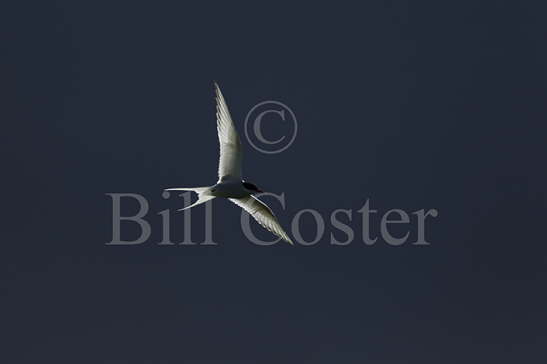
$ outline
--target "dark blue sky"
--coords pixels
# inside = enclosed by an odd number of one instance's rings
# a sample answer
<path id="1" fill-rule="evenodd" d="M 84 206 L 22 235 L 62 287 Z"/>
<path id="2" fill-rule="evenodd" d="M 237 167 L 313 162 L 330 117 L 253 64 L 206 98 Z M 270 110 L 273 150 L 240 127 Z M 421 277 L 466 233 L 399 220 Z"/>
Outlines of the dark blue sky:
<path id="1" fill-rule="evenodd" d="M 261 5 L 167 2 L 126 2 L 34 1 L 2 8 L 0 76 L 4 200 L 2 218 L 0 323 L 2 333 L 1 363 L 31 363 L 54 360 L 59 363 L 426 363 L 544 363 L 547 358 L 547 321 L 545 221 L 547 200 L 545 162 L 547 75 L 545 7 L 535 2 L 476 1 L 434 2 L 369 1 L 359 7 L 268 3 Z M 313 208 L 326 217 L 336 208 L 359 210 L 368 198 L 381 213 L 396 207 L 409 211 L 436 208 L 440 215 L 426 228 L 430 247 L 365 245 L 358 239 L 348 247 L 330 247 L 328 234 L 314 247 L 279 245 L 267 248 L 250 245 L 239 228 L 240 211 L 227 201 L 214 201 L 214 247 L 159 246 L 159 210 L 180 208 L 181 199 L 161 199 L 163 187 L 196 186 L 215 182 L 218 153 L 214 112 L 213 79 L 220 83 L 240 132 L 246 114 L 258 101 L 275 100 L 288 104 L 298 119 L 298 135 L 292 147 L 278 155 L 256 153 L 245 140 L 245 176 L 267 191 L 286 194 L 286 211 L 273 204 L 285 228 L 300 209 Z M 136 192 L 149 198 L 154 235 L 149 243 L 131 247 L 106 246 L 112 237 L 110 192 Z M 193 234 L 201 240 L 203 205 L 194 211 Z M 306 219 L 301 232 L 311 239 L 316 227 Z M 172 218 L 177 240 L 182 240 L 180 216 Z M 356 218 L 350 226 L 358 233 L 361 225 Z"/>

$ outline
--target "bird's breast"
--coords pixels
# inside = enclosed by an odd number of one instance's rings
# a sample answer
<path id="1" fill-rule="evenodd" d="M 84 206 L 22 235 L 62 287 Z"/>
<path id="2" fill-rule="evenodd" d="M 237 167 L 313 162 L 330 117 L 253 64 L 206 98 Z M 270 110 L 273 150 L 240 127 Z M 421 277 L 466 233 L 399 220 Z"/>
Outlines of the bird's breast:
<path id="1" fill-rule="evenodd" d="M 214 196 L 218 197 L 231 198 L 240 198 L 245 197 L 249 195 L 248 191 L 246 191 L 240 182 L 222 182 L 217 184 L 211 188 L 211 192 Z"/>

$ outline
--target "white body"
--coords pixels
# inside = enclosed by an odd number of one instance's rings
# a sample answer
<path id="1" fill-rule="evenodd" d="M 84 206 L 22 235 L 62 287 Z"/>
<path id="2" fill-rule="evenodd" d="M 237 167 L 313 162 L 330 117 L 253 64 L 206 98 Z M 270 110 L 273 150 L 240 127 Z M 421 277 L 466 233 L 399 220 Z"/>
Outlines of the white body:
<path id="1" fill-rule="evenodd" d="M 231 198 L 241 198 L 250 196 L 249 191 L 245 189 L 243 185 L 241 180 L 229 178 L 222 181 L 220 181 L 215 185 L 211 187 L 206 192 L 211 195 L 216 197 Z"/>

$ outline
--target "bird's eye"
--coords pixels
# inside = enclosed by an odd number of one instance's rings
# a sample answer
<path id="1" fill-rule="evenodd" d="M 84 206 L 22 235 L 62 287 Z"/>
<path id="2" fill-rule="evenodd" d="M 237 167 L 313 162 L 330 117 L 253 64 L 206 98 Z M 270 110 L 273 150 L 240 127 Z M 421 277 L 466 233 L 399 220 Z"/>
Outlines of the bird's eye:
<path id="1" fill-rule="evenodd" d="M 257 191 L 259 189 L 253 184 L 248 182 L 244 182 L 243 184 L 246 189 L 253 191 Z"/>

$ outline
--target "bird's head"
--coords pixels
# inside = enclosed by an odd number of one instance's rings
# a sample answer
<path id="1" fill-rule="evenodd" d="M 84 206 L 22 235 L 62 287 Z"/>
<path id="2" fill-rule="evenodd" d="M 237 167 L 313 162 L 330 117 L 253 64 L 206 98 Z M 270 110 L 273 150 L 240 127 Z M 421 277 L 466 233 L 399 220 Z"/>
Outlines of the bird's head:
<path id="1" fill-rule="evenodd" d="M 244 188 L 251 194 L 261 193 L 265 191 L 260 190 L 255 184 L 248 182 L 243 181 L 242 183 Z"/>

